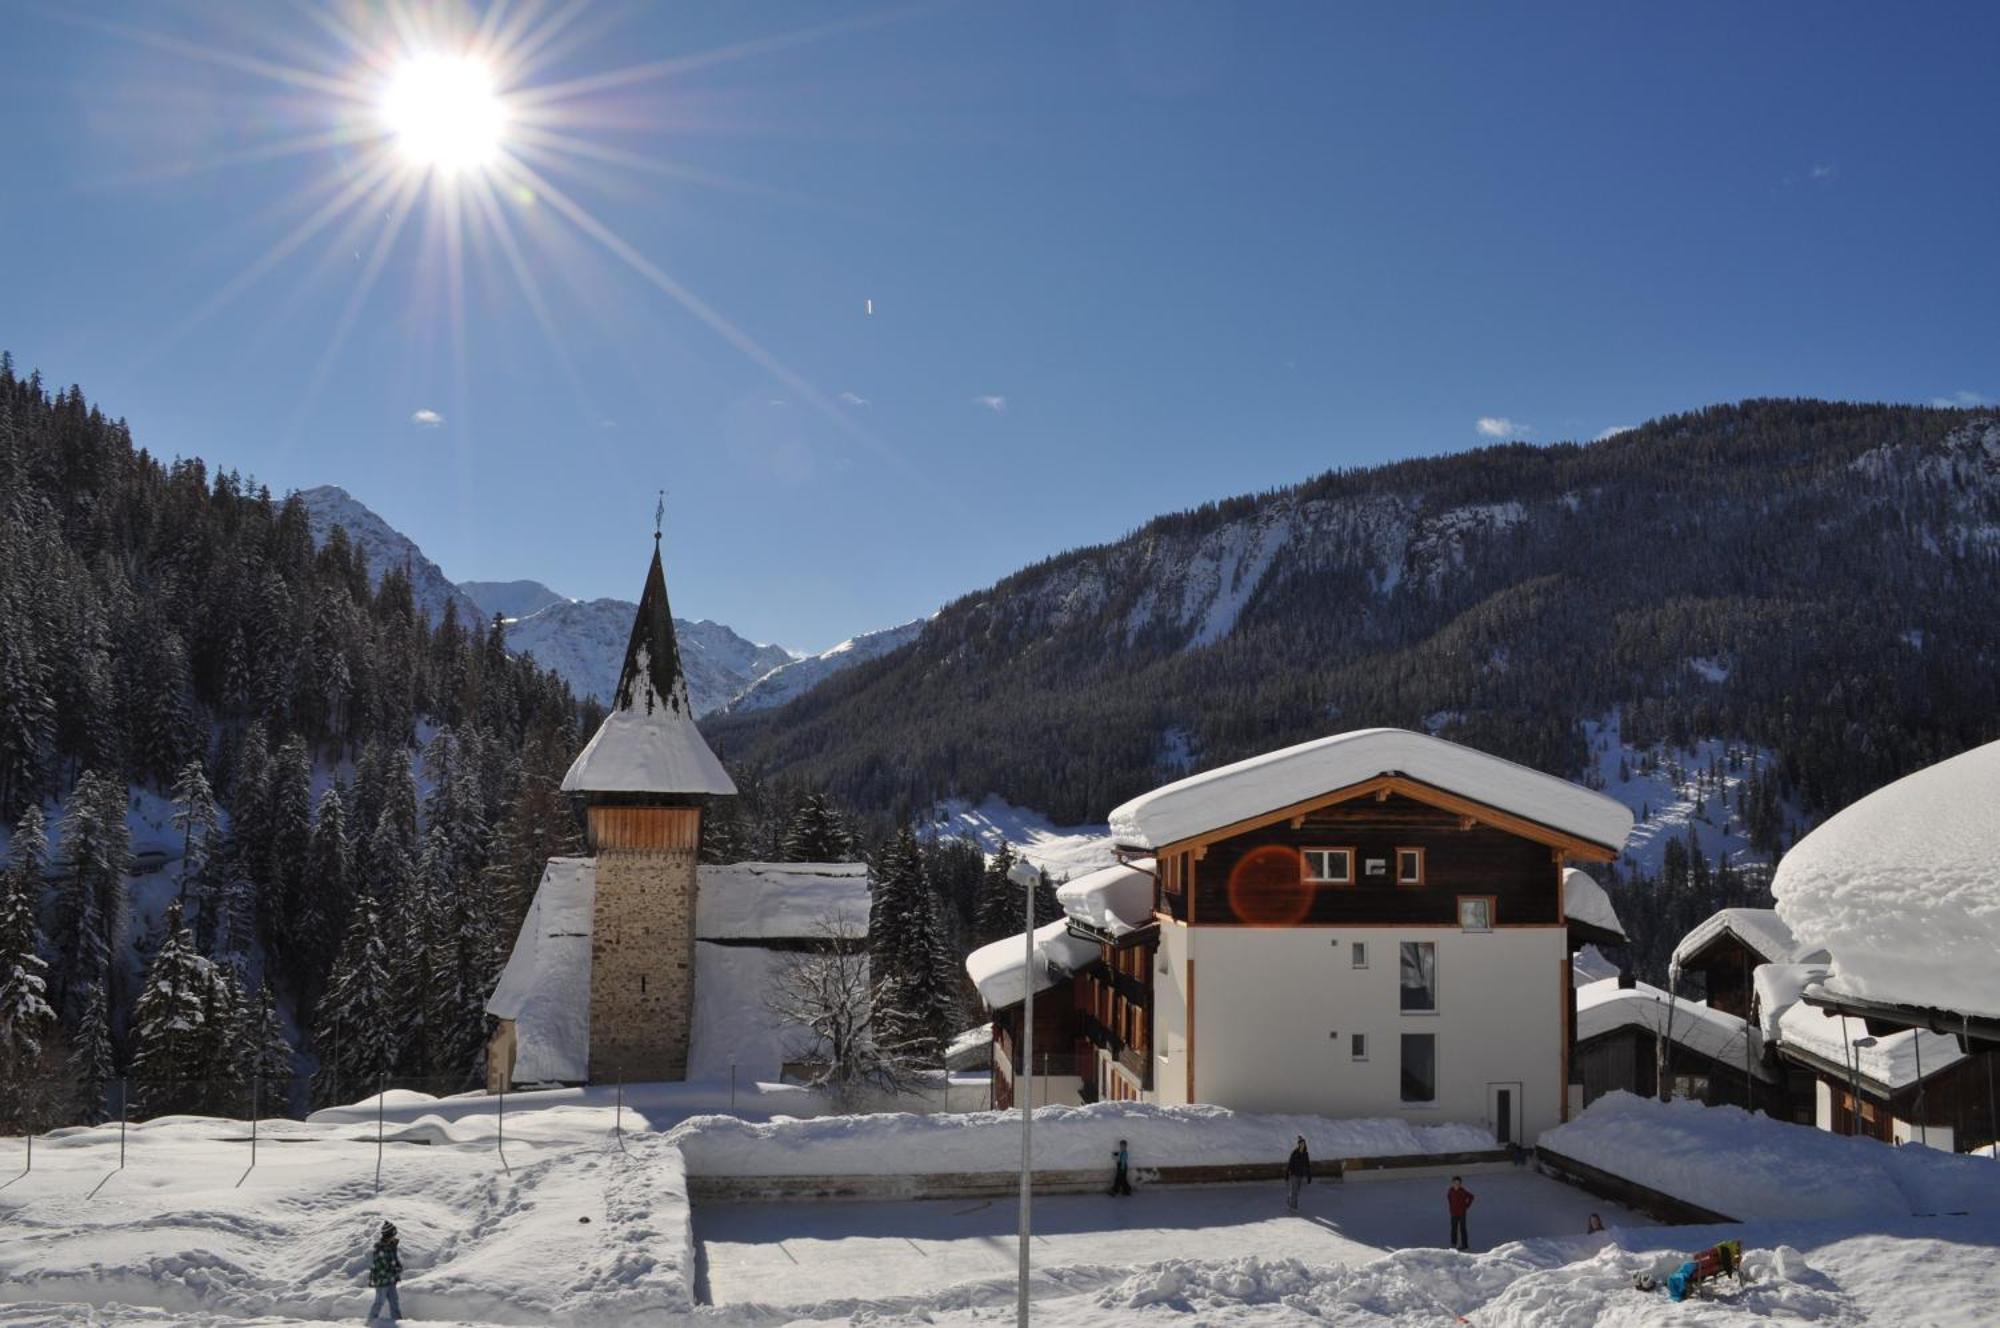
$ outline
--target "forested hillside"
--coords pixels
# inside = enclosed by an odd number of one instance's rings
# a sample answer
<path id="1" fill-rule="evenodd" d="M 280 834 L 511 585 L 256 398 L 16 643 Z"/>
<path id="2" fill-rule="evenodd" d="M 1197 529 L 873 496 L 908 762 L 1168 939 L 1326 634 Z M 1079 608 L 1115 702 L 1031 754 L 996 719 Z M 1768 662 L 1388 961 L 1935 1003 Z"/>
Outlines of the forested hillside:
<path id="1" fill-rule="evenodd" d="M 1589 767 L 1584 721 L 1618 712 L 1625 742 L 1645 747 L 1715 736 L 1775 751 L 1777 789 L 1752 789 L 1746 816 L 1766 852 L 1783 847 L 1768 809 L 1783 801 L 1820 814 L 1910 770 L 2000 733 L 2000 422 L 1961 410 L 1765 400 L 1677 415 L 1593 444 L 1514 445 L 1349 471 L 1160 518 L 1118 542 L 1059 555 L 946 607 L 910 646 L 833 679 L 779 710 L 711 717 L 704 725 L 737 767 L 826 788 L 847 805 L 909 815 L 941 797 L 997 794 L 1066 823 L 1100 820 L 1115 803 L 1179 774 L 1339 729 L 1383 724 L 1420 728 L 1577 778 Z"/>
<path id="2" fill-rule="evenodd" d="M 82 1113 L 102 1104 L 106 1079 L 129 1070 L 139 1110 L 221 1107 L 261 1067 L 272 1076 L 295 1048 L 314 1053 L 327 1089 L 388 1074 L 466 1079 L 476 1066 L 492 972 L 546 855 L 574 844 L 573 815 L 555 790 L 585 718 L 562 681 L 507 652 L 498 626 L 461 622 L 451 601 L 433 626 L 398 568 L 373 585 L 359 548 L 336 526 L 316 549 L 305 506 L 191 459 L 162 464 L 74 389 L 54 394 L 0 357 L 0 813 L 14 829 L 1 898 L 0 1077 L 73 1078 Z M 164 918 L 135 916 L 130 835 L 152 807 L 171 823 L 153 885 L 183 899 Z"/>

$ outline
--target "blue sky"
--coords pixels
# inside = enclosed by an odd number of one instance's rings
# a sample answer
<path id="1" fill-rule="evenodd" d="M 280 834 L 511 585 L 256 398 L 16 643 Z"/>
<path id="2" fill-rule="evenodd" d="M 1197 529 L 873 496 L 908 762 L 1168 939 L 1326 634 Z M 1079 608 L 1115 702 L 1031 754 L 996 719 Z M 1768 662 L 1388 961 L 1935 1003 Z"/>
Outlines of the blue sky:
<path id="1" fill-rule="evenodd" d="M 241 469 L 279 489 L 339 483 L 411 535 L 456 579 L 535 577 L 572 596 L 637 595 L 657 487 L 669 488 L 668 572 L 677 610 L 801 649 L 912 617 L 1061 548 L 1116 537 L 1154 514 L 1347 466 L 1513 438 L 1583 439 L 1666 412 L 1759 394 L 1910 400 L 2000 398 L 2000 177 L 1992 68 L 2000 11 L 1991 5 L 1370 6 L 657 4 L 588 10 L 528 68 L 500 72 L 505 96 L 568 85 L 558 146 L 493 187 L 513 258 L 463 194 L 422 182 L 392 241 L 388 193 L 359 192 L 353 213 L 284 252 L 286 233 L 385 152 L 374 133 L 366 53 L 410 46 L 386 21 L 362 21 L 353 46 L 302 7 L 244 4 L 47 7 L 0 2 L 0 131 L 10 163 L 0 197 L 0 347 L 130 419 L 142 446 Z M 275 152 L 356 125 L 356 141 Z M 662 285 L 692 293 L 729 331 L 692 312 Z M 446 245 L 465 235 L 457 299 Z M 655 76 L 575 84 L 639 65 Z"/>

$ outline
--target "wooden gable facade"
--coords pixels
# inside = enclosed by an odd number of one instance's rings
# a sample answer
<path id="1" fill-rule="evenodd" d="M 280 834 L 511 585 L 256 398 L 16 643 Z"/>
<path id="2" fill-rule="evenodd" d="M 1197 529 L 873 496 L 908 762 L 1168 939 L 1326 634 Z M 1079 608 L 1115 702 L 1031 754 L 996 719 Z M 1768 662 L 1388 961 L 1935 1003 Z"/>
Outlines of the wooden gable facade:
<path id="1" fill-rule="evenodd" d="M 1456 926 L 1461 924 L 1460 900 L 1485 900 L 1484 924 L 1493 927 L 1562 927 L 1562 875 L 1566 859 L 1609 860 L 1609 849 L 1404 777 L 1387 775 L 1159 850 L 1158 912 L 1175 923 L 1204 926 Z"/>

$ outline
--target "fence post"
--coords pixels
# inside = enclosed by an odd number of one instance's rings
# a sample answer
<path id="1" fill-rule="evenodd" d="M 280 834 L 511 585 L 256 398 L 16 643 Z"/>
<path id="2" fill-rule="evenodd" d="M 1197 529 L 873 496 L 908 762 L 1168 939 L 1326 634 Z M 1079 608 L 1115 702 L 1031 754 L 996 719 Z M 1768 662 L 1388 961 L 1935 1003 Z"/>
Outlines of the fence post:
<path id="1" fill-rule="evenodd" d="M 505 1086 L 503 1082 L 498 1093 L 497 1125 L 496 1132 L 496 1151 L 499 1155 L 504 1167 L 507 1167 L 504 1151 L 504 1116 Z"/>
<path id="2" fill-rule="evenodd" d="M 380 1192 L 384 1133 L 383 1118 L 383 1105 L 386 1094 L 386 1076 L 378 1074 L 378 1154 L 375 1187 L 377 1193 Z"/>
<path id="3" fill-rule="evenodd" d="M 614 1126 L 614 1134 L 619 1140 L 622 1148 L 622 1066 L 617 1072 L 616 1085 L 616 1102 Z"/>
<path id="4" fill-rule="evenodd" d="M 261 1066 L 253 1074 L 253 1098 L 251 1148 L 251 1167 L 256 1166 L 258 1143 L 258 1120 L 261 1110 Z"/>
<path id="5" fill-rule="evenodd" d="M 732 1054 L 730 1058 L 730 1109 L 732 1114 L 736 1112 L 737 1102 L 736 1084 L 737 1080 L 737 1065 L 735 1056 Z"/>
<path id="6" fill-rule="evenodd" d="M 32 1171 L 32 1150 L 33 1134 L 32 1130 L 26 1136 L 27 1158 L 24 1174 L 28 1173 Z"/>
<path id="7" fill-rule="evenodd" d="M 126 1131 L 129 1112 L 129 1077 L 121 1077 L 120 1132 L 120 1156 L 119 1169 L 124 1169 L 126 1162 Z"/>

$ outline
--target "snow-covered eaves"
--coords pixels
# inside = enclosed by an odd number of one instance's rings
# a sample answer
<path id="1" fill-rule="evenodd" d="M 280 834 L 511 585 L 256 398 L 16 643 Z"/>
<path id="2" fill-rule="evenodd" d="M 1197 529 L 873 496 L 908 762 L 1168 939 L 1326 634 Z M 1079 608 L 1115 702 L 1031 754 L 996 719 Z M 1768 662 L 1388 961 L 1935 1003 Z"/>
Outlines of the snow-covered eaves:
<path id="1" fill-rule="evenodd" d="M 572 764 L 561 783 L 563 792 L 643 792 L 729 795 L 737 792 L 734 784 L 697 729 L 683 686 L 676 703 L 670 704 L 647 689 L 632 706 L 611 711 Z"/>
<path id="2" fill-rule="evenodd" d="M 1800 1000 L 1782 1009 L 1776 1019 L 1780 1052 L 1802 1053 L 1843 1075 L 1852 1072 L 1883 1096 L 1916 1085 L 1920 1077 L 1927 1079 L 1965 1059 L 1955 1038 L 1927 1031 L 1909 1030 L 1871 1037 L 1863 1020 L 1828 1012 Z"/>
<path id="3" fill-rule="evenodd" d="M 822 938 L 830 926 L 857 938 L 867 936 L 871 896 L 866 863 L 791 863 L 747 862 L 725 865 L 702 865 L 697 868 L 696 936 L 703 940 L 809 940 Z"/>
<path id="4" fill-rule="evenodd" d="M 587 858 L 551 858 L 546 865 L 538 889 L 496 987 L 486 1006 L 486 1013 L 515 1024 L 514 1083 L 581 1082 L 588 1078 L 591 939 L 595 885 L 595 860 Z"/>
<path id="5" fill-rule="evenodd" d="M 1563 902 L 1565 919 L 1572 924 L 1580 924 L 1623 940 L 1627 937 L 1608 895 L 1601 884 L 1580 869 L 1570 868 L 1565 870 L 1563 881 Z"/>
<path id="6" fill-rule="evenodd" d="M 1011 935 L 971 951 L 965 962 L 966 970 L 989 1010 L 1000 1010 L 1023 1001 L 1029 989 L 1026 947 L 1021 935 Z M 1038 992 L 1053 988 L 1076 971 L 1098 959 L 1099 944 L 1071 935 L 1067 916 L 1035 929 L 1033 989 Z"/>
<path id="7" fill-rule="evenodd" d="M 1802 945 L 1775 910 L 1763 908 L 1726 908 L 1717 911 L 1688 932 L 1676 946 L 1672 956 L 1672 967 L 1677 972 L 1724 936 L 1733 937 L 1756 954 L 1763 963 L 1782 964 L 1809 961 L 1816 951 Z"/>
<path id="8" fill-rule="evenodd" d="M 1576 1037 L 1579 1043 L 1627 1027 L 1637 1027 L 1714 1060 L 1737 1066 L 1745 1062 L 1745 1039 L 1750 1041 L 1748 1060 L 1754 1077 L 1774 1082 L 1777 1074 L 1762 1063 L 1760 1039 L 1745 1022 L 1704 1004 L 1677 997 L 1643 983 L 1625 989 L 1612 977 L 1576 989 L 1577 1017 Z"/>
<path id="9" fill-rule="evenodd" d="M 1150 926 L 1153 921 L 1154 884 L 1152 859 L 1138 859 L 1131 863 L 1107 867 L 1067 882 L 1055 891 L 1068 917 L 1114 939 Z"/>
<path id="10" fill-rule="evenodd" d="M 1772 888 L 1779 914 L 1803 943 L 1827 948 L 1832 960 L 1825 990 L 1883 1004 L 1993 1018 L 2000 1012 L 2000 848 L 2000 741 L 1935 764 L 1875 791 L 1833 816 L 1798 842 L 1778 865 Z"/>
<path id="11" fill-rule="evenodd" d="M 1555 777 L 1458 744 L 1402 729 L 1378 728 L 1343 733 L 1257 756 L 1180 780 L 1126 802 L 1111 813 L 1110 829 L 1121 847 L 1159 848 L 1295 805 L 1385 775 L 1400 775 L 1602 848 L 1613 855 L 1621 849 L 1634 824 L 1630 810 L 1609 797 Z"/>
<path id="12" fill-rule="evenodd" d="M 1828 971 L 1826 963 L 1768 963 L 1753 969 L 1754 1007 L 1757 1013 L 1761 1035 L 1768 1044 L 1780 1042 L 1779 1022 L 1786 1011 L 1799 1002 L 1807 988 L 1823 979 Z"/>

